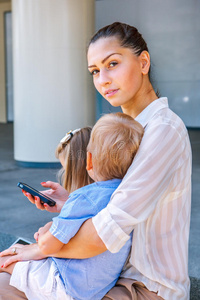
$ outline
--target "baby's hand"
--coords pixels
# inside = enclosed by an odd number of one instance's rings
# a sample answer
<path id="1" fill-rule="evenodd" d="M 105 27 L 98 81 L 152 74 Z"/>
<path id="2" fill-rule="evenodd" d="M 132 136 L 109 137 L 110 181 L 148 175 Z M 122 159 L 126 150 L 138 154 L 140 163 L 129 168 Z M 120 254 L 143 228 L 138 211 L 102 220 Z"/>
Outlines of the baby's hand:
<path id="1" fill-rule="evenodd" d="M 44 226 L 39 228 L 39 229 L 34 235 L 35 240 L 38 242 L 39 236 L 41 236 L 47 232 L 50 228 L 52 224 L 52 220 L 51 222 L 49 222 Z"/>

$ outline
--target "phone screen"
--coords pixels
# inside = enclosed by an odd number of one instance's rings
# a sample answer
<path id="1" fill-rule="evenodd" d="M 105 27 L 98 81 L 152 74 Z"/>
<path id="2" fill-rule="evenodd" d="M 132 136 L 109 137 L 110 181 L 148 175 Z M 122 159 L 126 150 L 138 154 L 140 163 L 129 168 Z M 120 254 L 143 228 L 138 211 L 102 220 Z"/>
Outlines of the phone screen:
<path id="1" fill-rule="evenodd" d="M 16 245 L 14 244 L 19 244 L 26 245 L 31 244 L 31 242 L 22 238 L 17 238 L 13 244 L 10 246 Z"/>

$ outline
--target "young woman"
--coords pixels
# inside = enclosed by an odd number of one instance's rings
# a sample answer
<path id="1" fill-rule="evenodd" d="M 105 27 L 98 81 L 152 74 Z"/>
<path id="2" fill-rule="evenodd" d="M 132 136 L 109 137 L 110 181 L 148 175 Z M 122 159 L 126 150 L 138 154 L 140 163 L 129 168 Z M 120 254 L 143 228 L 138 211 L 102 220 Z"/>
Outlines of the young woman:
<path id="1" fill-rule="evenodd" d="M 142 142 L 134 161 L 119 187 L 114 193 L 108 206 L 95 216 L 84 223 L 76 236 L 57 253 L 57 257 L 76 258 L 82 258 L 94 256 L 108 250 L 112 252 L 118 252 L 128 239 L 130 233 L 134 228 L 134 234 L 130 258 L 125 266 L 118 283 L 103 299 L 158 299 L 189 300 L 188 255 L 188 244 L 190 221 L 191 193 L 191 150 L 187 132 L 183 123 L 168 107 L 167 98 L 158 98 L 152 86 L 149 75 L 150 65 L 150 57 L 147 46 L 143 38 L 136 28 L 118 22 L 100 29 L 91 41 L 88 50 L 88 68 L 93 77 L 94 85 L 101 95 L 114 106 L 121 106 L 123 112 L 131 116 L 141 123 L 145 130 Z M 67 196 L 59 186 L 51 182 L 47 182 L 44 186 L 50 188 L 51 196 L 61 204 L 66 201 Z M 20 259 L 30 259 L 30 256 L 42 257 L 37 247 L 31 250 L 18 250 L 18 254 L 10 258 L 10 262 Z M 34 202 L 38 208 L 43 209 L 38 199 Z M 29 196 L 30 202 L 34 200 Z"/>

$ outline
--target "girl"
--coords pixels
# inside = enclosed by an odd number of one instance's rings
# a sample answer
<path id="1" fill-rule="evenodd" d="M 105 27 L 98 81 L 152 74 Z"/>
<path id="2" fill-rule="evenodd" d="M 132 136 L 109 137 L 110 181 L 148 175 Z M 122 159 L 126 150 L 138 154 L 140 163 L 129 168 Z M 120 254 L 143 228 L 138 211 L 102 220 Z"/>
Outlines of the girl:
<path id="1" fill-rule="evenodd" d="M 77 129 L 73 131 L 68 132 L 64 138 L 60 142 L 56 150 L 56 156 L 61 163 L 63 168 L 60 171 L 58 175 L 61 181 L 61 185 L 70 193 L 76 190 L 93 182 L 93 181 L 88 174 L 86 170 L 86 156 L 87 146 L 90 138 L 90 134 L 92 129 L 91 127 L 86 127 L 81 129 Z"/>
<path id="2" fill-rule="evenodd" d="M 86 170 L 86 156 L 87 146 L 90 138 L 90 134 L 92 129 L 91 127 L 86 127 L 81 129 L 77 129 L 73 131 L 68 132 L 65 137 L 62 138 L 56 149 L 55 154 L 61 163 L 62 169 L 58 173 L 58 180 L 61 184 L 64 189 L 64 196 L 67 192 L 69 194 L 79 188 L 87 185 L 93 182 L 93 181 L 89 176 Z M 60 212 L 61 208 L 62 208 L 63 204 L 59 206 L 59 202 L 52 208 L 52 212 Z M 39 196 L 34 198 L 39 200 Z M 26 196 L 28 193 L 23 191 Z M 46 209 L 46 204 L 43 204 Z M 41 183 L 44 185 L 46 183 Z"/>
<path id="3" fill-rule="evenodd" d="M 112 252 L 118 252 L 127 240 L 130 232 L 134 229 L 134 235 L 131 254 L 129 261 L 125 266 L 117 285 L 112 289 L 104 299 L 158 299 L 189 300 L 188 255 L 188 245 L 190 221 L 191 193 L 191 148 L 186 128 L 180 118 L 169 109 L 167 98 L 158 98 L 152 86 L 150 79 L 150 57 L 147 45 L 137 28 L 117 22 L 100 29 L 91 40 L 88 50 L 88 68 L 93 77 L 94 85 L 101 95 L 114 106 L 121 106 L 123 112 L 135 118 L 145 129 L 144 136 L 139 150 L 133 163 L 119 187 L 112 196 L 108 206 L 95 216 L 84 223 L 78 233 L 62 250 L 61 257 L 75 258 L 90 257 L 108 250 Z M 60 196 L 62 188 L 49 181 L 45 186 L 50 188 L 56 200 L 61 205 L 67 198 L 67 194 Z M 43 209 L 42 204 L 29 196 L 30 201 L 34 202 L 38 208 Z M 22 250 L 21 257 L 13 258 L 13 260 L 26 257 L 26 251 Z M 41 255 L 39 251 L 32 251 L 32 256 Z"/>

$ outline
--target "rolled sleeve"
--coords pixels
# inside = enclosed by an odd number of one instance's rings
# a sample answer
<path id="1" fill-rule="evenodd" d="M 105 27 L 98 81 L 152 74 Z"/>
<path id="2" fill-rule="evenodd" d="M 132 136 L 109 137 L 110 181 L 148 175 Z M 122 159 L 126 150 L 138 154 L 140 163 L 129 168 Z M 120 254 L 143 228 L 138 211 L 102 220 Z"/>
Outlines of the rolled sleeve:
<path id="1" fill-rule="evenodd" d="M 113 253 L 117 253 L 130 238 L 130 235 L 126 234 L 121 228 L 114 220 L 111 216 L 110 212 L 109 211 L 111 208 L 112 212 L 116 209 L 113 205 L 109 205 L 101 211 L 94 217 L 92 219 L 93 224 L 99 236 L 103 241 L 109 251 Z"/>

